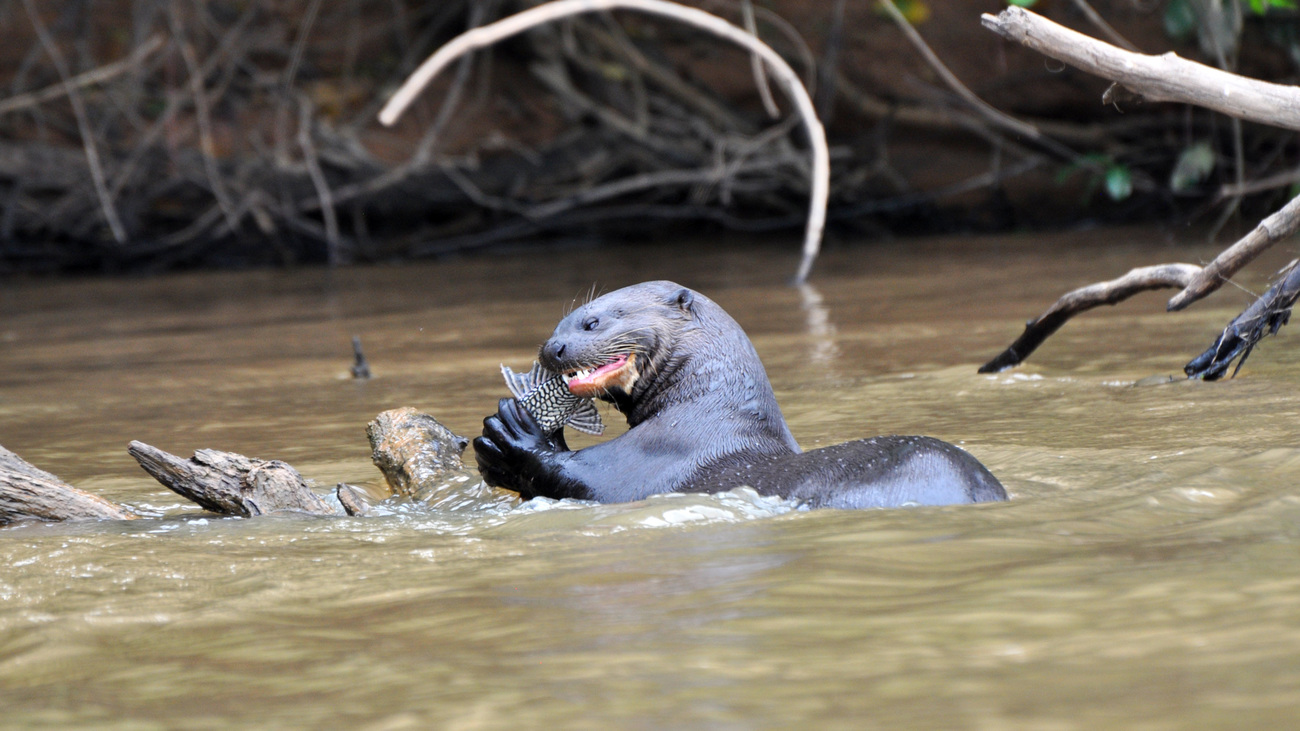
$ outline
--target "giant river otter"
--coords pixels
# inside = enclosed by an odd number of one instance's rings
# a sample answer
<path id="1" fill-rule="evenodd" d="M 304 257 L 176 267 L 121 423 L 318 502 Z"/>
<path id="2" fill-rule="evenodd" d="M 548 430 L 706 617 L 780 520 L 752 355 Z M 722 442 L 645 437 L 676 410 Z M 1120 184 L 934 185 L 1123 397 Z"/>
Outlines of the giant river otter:
<path id="1" fill-rule="evenodd" d="M 488 484 L 516 491 L 525 499 L 539 496 L 621 502 L 669 492 L 716 492 L 748 484 L 762 494 L 796 499 L 812 507 L 858 508 L 1005 501 L 1004 487 L 979 461 L 959 448 L 931 437 L 884 436 L 801 452 L 785 422 L 761 362 L 744 331 L 721 307 L 699 293 L 664 280 L 635 285 L 601 296 L 568 314 L 540 350 L 539 361 L 552 371 L 565 374 L 572 394 L 609 401 L 626 416 L 631 429 L 617 438 L 582 450 L 569 451 L 561 430 L 549 437 L 515 399 L 501 399 L 498 413 L 485 419 L 483 435 L 474 441 L 479 470 Z"/>

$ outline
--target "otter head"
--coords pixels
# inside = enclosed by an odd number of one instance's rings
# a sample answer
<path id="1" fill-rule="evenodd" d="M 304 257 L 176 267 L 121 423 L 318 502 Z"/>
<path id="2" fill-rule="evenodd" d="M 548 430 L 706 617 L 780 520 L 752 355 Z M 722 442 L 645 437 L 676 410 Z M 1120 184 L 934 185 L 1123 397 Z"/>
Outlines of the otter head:
<path id="1" fill-rule="evenodd" d="M 574 310 L 558 324 L 552 336 L 541 348 L 538 359 L 545 367 L 564 376 L 572 393 L 583 398 L 599 398 L 612 402 L 626 414 L 670 364 L 675 340 L 685 330 L 691 329 L 695 316 L 696 295 L 693 291 L 671 282 L 657 281 L 630 286 L 602 296 Z"/>

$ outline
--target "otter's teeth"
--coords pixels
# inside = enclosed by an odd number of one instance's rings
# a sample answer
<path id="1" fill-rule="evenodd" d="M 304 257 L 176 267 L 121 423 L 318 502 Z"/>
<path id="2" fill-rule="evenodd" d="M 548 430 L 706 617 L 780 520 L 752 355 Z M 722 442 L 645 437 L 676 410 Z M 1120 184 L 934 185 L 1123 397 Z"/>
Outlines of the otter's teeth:
<path id="1" fill-rule="evenodd" d="M 593 369 L 579 369 L 570 373 L 568 376 L 569 380 L 584 378 L 588 377 L 593 371 Z"/>

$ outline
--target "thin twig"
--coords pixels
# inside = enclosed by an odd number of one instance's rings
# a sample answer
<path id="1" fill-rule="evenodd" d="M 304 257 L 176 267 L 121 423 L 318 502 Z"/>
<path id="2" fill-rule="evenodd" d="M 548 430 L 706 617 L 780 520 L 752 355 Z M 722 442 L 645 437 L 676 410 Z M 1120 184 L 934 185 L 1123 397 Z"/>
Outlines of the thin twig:
<path id="1" fill-rule="evenodd" d="M 750 53 L 751 71 L 764 109 L 770 118 L 775 119 L 779 118 L 780 112 L 772 95 L 761 58 L 756 54 Z M 759 38 L 752 0 L 741 0 L 742 21 L 746 31 Z"/>
<path id="2" fill-rule="evenodd" d="M 1180 310 L 1218 289 L 1226 281 L 1243 267 L 1278 241 L 1288 237 L 1300 229 L 1300 195 L 1276 212 L 1263 220 L 1249 233 L 1223 252 L 1204 268 L 1176 295 L 1166 304 L 1169 311 Z"/>
<path id="3" fill-rule="evenodd" d="M 164 36 L 155 34 L 135 49 L 127 58 L 101 66 L 73 77 L 66 83 L 55 84 L 38 91 L 23 93 L 0 101 L 0 115 L 37 106 L 67 95 L 69 85 L 76 89 L 106 82 L 126 73 L 134 71 L 142 61 L 159 49 L 165 42 Z"/>
<path id="4" fill-rule="evenodd" d="M 1232 133 L 1235 187 L 1242 187 L 1245 182 L 1245 169 L 1244 146 L 1241 120 L 1236 118 L 1229 118 L 1229 122 L 1232 129 Z M 1212 243 L 1216 241 L 1221 230 L 1238 211 L 1242 199 L 1238 196 L 1228 197 L 1226 205 L 1206 235 L 1206 241 Z"/>
<path id="5" fill-rule="evenodd" d="M 762 20 L 780 33 L 789 43 L 800 64 L 804 70 L 803 83 L 810 96 L 815 94 L 818 86 L 816 57 L 809 45 L 799 31 L 786 19 L 769 8 L 759 5 L 753 7 L 757 20 Z M 735 0 L 705 0 L 704 5 L 724 5 L 735 8 Z"/>
<path id="6" fill-rule="evenodd" d="M 1220 200 L 1233 197 L 1250 195 L 1292 185 L 1300 182 L 1300 169 L 1293 169 L 1241 184 L 1234 183 L 1222 185 L 1216 197 Z"/>
<path id="7" fill-rule="evenodd" d="M 277 151 L 277 158 L 284 162 L 288 160 L 287 143 L 288 108 L 294 97 L 291 91 L 310 35 L 321 5 L 321 0 L 311 0 L 300 22 L 297 36 L 281 80 L 281 95 L 277 109 L 276 139 Z"/>
<path id="8" fill-rule="evenodd" d="M 216 148 L 212 131 L 210 109 L 205 89 L 205 78 L 193 48 L 185 36 L 178 12 L 173 3 L 168 12 L 170 23 L 190 78 L 190 85 L 195 107 L 195 114 L 199 132 L 200 146 L 205 172 L 214 196 L 225 218 L 227 227 L 232 231 L 236 230 L 237 222 L 233 215 L 231 201 L 217 166 Z"/>
<path id="9" fill-rule="evenodd" d="M 303 158 L 310 178 L 321 204 L 320 208 L 325 226 L 328 262 L 332 267 L 344 263 L 344 253 L 338 227 L 337 217 L 329 186 L 319 162 L 312 139 L 312 103 L 305 95 L 299 95 L 299 112 L 297 142 L 303 153 Z"/>
<path id="10" fill-rule="evenodd" d="M 648 58 L 633 44 L 621 42 L 611 34 L 596 28 L 589 28 L 590 38 L 606 51 L 622 54 L 634 69 L 720 127 L 730 130 L 749 131 L 751 125 L 724 105 L 685 81 L 673 70 Z"/>
<path id="11" fill-rule="evenodd" d="M 25 10 L 42 46 L 51 59 L 61 79 L 74 112 L 95 191 L 103 214 L 115 240 L 120 244 L 125 243 L 127 237 L 110 194 L 107 188 L 98 150 L 79 89 L 73 85 L 70 73 L 62 54 L 40 19 L 33 0 L 23 0 Z"/>
<path id="12" fill-rule="evenodd" d="M 1073 0 L 1074 4 L 1101 33 L 1115 45 L 1135 53 L 1141 53 L 1140 49 L 1133 44 L 1116 31 L 1086 0 Z"/>
<path id="13" fill-rule="evenodd" d="M 473 69 L 473 57 L 465 56 L 458 65 L 453 83 L 444 97 L 434 121 L 426 131 L 417 145 L 412 160 L 418 165 L 423 165 L 428 162 L 443 131 L 460 105 L 460 101 Z M 486 4 L 479 2 L 471 4 L 467 25 L 471 29 L 481 25 L 486 15 Z"/>
<path id="14" fill-rule="evenodd" d="M 839 56 L 843 44 L 845 0 L 835 0 L 831 12 L 831 26 L 823 50 L 822 57 L 817 66 L 818 87 L 815 97 L 817 111 L 824 121 L 830 119 L 837 89 L 834 79 L 838 71 Z"/>
<path id="15" fill-rule="evenodd" d="M 639 190 L 676 185 L 693 185 L 703 183 L 716 183 L 741 172 L 752 172 L 769 170 L 785 163 L 779 160 L 763 160 L 742 165 L 698 170 L 668 170 L 639 174 L 601 185 L 588 188 L 571 197 L 539 205 L 525 211 L 526 216 L 534 220 L 547 218 L 578 206 L 612 198 Z"/>
<path id="16" fill-rule="evenodd" d="M 1034 126 L 1018 120 L 986 103 L 960 81 L 937 56 L 902 13 L 891 0 L 882 0 L 878 5 L 887 13 L 932 69 L 950 89 L 990 122 L 1009 131 L 1037 140 L 1042 136 L 1040 131 Z"/>

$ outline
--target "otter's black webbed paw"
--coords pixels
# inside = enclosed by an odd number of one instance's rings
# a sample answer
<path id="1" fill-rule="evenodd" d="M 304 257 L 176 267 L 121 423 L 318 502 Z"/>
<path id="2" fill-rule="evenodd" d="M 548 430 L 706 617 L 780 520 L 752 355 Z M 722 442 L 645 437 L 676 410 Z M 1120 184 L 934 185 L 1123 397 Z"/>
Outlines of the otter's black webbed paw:
<path id="1" fill-rule="evenodd" d="M 489 485 L 516 491 L 525 499 L 540 495 L 552 495 L 547 487 L 556 471 L 554 463 L 556 454 L 567 450 L 561 431 L 550 437 L 543 432 L 535 419 L 512 398 L 500 400 L 497 414 L 487 417 L 484 421 L 483 435 L 474 440 L 475 453 L 480 474 Z"/>

